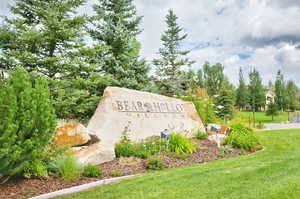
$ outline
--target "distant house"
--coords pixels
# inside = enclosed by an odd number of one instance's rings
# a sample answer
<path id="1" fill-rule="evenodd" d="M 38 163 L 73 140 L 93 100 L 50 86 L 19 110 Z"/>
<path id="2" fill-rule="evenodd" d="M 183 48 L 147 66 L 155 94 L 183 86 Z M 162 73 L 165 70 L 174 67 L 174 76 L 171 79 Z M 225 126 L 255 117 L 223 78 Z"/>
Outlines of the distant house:
<path id="1" fill-rule="evenodd" d="M 273 87 L 268 86 L 267 88 L 266 86 L 266 108 L 267 110 L 267 105 L 273 102 L 274 102 L 275 98 L 275 92 Z"/>

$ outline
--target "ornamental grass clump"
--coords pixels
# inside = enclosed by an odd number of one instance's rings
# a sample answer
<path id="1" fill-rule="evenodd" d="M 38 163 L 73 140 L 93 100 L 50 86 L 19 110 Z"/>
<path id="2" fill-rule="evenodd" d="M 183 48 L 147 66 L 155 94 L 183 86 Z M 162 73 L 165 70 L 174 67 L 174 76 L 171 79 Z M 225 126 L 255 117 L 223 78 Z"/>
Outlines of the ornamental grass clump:
<path id="1" fill-rule="evenodd" d="M 165 167 L 165 163 L 159 158 L 155 157 L 150 157 L 148 160 L 146 167 L 148 169 L 157 170 L 161 170 Z"/>
<path id="2" fill-rule="evenodd" d="M 65 155 L 61 157 L 60 157 L 52 163 L 52 165 L 50 169 L 54 175 L 56 175 L 66 181 L 70 181 L 78 179 L 80 176 L 81 170 L 81 166 L 73 156 L 69 155 Z"/>
<path id="3" fill-rule="evenodd" d="M 55 130 L 56 123 L 56 119 L 48 87 L 47 82 L 44 78 L 38 77 L 33 79 L 24 69 L 19 67 L 14 71 L 9 74 L 9 78 L 1 81 L 0 90 L 0 183 L 5 181 L 12 176 L 19 175 L 27 168 L 30 170 L 37 168 L 38 172 L 36 175 L 45 174 L 45 170 L 38 161 L 45 148 L 49 143 Z"/>
<path id="4" fill-rule="evenodd" d="M 150 137 L 138 143 L 134 143 L 126 136 L 122 136 L 121 141 L 115 145 L 115 151 L 116 157 L 136 157 L 145 159 L 152 155 L 157 154 L 159 153 L 167 150 L 167 147 L 165 139 L 161 139 L 158 137 Z"/>
<path id="5" fill-rule="evenodd" d="M 254 133 L 253 129 L 244 124 L 240 122 L 236 123 L 234 123 L 230 125 L 231 132 L 230 133 L 225 140 L 225 144 L 229 144 L 235 147 L 238 147 L 245 150 L 254 150 L 259 144 L 259 142 L 257 138 Z"/>
<path id="6" fill-rule="evenodd" d="M 88 177 L 98 177 L 102 175 L 102 169 L 94 165 L 89 164 L 85 166 L 83 170 L 83 176 Z"/>
<path id="7" fill-rule="evenodd" d="M 190 139 L 178 133 L 171 134 L 168 146 L 168 148 L 171 152 L 182 153 L 193 153 L 196 149 L 196 144 Z"/>

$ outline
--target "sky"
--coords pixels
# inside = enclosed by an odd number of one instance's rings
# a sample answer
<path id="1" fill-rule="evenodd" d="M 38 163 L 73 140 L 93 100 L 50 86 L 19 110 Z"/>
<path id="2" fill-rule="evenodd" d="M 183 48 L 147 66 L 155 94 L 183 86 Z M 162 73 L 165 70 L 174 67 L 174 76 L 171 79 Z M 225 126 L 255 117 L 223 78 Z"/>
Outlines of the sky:
<path id="1" fill-rule="evenodd" d="M 225 69 L 225 73 L 228 77 L 230 81 L 236 85 L 238 81 L 238 73 L 240 66 L 245 72 L 245 77 L 251 69 L 256 68 L 261 74 L 264 83 L 267 84 L 269 80 L 274 80 L 276 76 L 277 71 L 280 70 L 284 73 L 286 79 L 293 79 L 300 87 L 300 0 L 134 0 L 139 15 L 143 16 L 143 20 L 140 27 L 143 31 L 137 38 L 142 43 L 141 55 L 149 61 L 158 56 L 157 51 L 162 45 L 160 39 L 163 32 L 166 28 L 165 17 L 169 9 L 173 9 L 178 17 L 178 22 L 188 36 L 182 44 L 183 49 L 190 50 L 189 57 L 197 62 L 191 68 L 196 70 L 202 67 L 206 60 L 212 64 L 222 63 Z M 0 0 L 0 15 L 9 15 L 9 9 L 6 7 L 13 2 L 13 0 Z M 91 7 L 97 0 L 88 0 L 85 6 L 79 8 L 79 13 L 84 13 L 93 14 Z"/>

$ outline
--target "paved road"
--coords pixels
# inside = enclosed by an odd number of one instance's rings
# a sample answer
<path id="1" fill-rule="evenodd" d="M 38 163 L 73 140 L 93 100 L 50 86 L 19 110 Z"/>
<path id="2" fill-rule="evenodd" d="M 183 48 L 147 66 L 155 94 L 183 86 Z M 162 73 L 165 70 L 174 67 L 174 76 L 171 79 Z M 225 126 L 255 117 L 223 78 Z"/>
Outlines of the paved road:
<path id="1" fill-rule="evenodd" d="M 288 129 L 292 129 L 299 128 L 300 130 L 300 123 L 291 123 L 287 124 L 265 124 L 266 128 L 265 130 L 273 130 Z"/>

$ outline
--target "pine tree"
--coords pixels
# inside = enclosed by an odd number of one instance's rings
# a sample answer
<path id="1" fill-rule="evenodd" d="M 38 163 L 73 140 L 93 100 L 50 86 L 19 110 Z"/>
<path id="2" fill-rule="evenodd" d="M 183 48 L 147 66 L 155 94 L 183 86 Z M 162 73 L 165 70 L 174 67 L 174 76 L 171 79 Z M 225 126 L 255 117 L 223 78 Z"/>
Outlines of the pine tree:
<path id="1" fill-rule="evenodd" d="M 283 111 L 287 108 L 286 103 L 286 95 L 285 84 L 283 75 L 280 70 L 277 73 L 277 75 L 275 83 L 275 102 L 279 109 Z"/>
<path id="2" fill-rule="evenodd" d="M 180 85 L 183 72 L 182 69 L 185 66 L 190 66 L 195 62 L 186 57 L 190 51 L 181 50 L 180 46 L 182 41 L 187 38 L 187 34 L 182 34 L 182 30 L 177 23 L 178 17 L 174 14 L 173 10 L 169 10 L 169 11 L 166 17 L 167 30 L 163 34 L 161 38 L 162 44 L 163 42 L 163 47 L 159 49 L 159 54 L 162 58 L 153 60 L 153 64 L 155 65 L 156 69 L 156 73 L 158 80 L 158 86 L 160 89 L 161 93 L 167 95 L 171 96 L 180 94 L 180 89 L 178 89 L 179 85 Z"/>
<path id="3" fill-rule="evenodd" d="M 267 105 L 268 107 L 266 113 L 267 116 L 271 116 L 272 118 L 272 120 L 274 120 L 274 116 L 278 115 L 278 109 L 276 103 L 274 103 L 273 101 L 271 102 Z"/>
<path id="4" fill-rule="evenodd" d="M 203 66 L 203 73 L 204 85 L 207 90 L 208 94 L 211 96 L 218 95 L 222 89 L 224 81 L 225 81 L 225 76 L 223 70 L 224 72 L 224 67 L 219 63 L 216 64 L 211 66 L 207 61 Z"/>
<path id="5" fill-rule="evenodd" d="M 259 73 L 255 68 L 254 70 L 249 73 L 249 78 L 250 82 L 248 87 L 249 97 L 249 103 L 252 108 L 253 112 L 253 113 L 258 110 L 265 106 L 265 100 L 266 102 L 265 95 L 265 90 L 262 84 L 262 80 Z"/>
<path id="6" fill-rule="evenodd" d="M 95 108 L 99 100 L 101 92 L 94 90 L 102 85 L 95 85 L 101 81 L 101 77 L 96 75 L 103 64 L 98 58 L 97 63 L 93 58 L 98 51 L 102 52 L 106 49 L 101 46 L 92 49 L 85 46 L 83 39 L 86 34 L 85 29 L 86 17 L 77 15 L 75 11 L 79 7 L 84 4 L 87 0 L 33 0 L 15 0 L 15 5 L 11 8 L 11 12 L 15 16 L 11 19 L 6 18 L 5 23 L 0 30 L 0 68 L 8 70 L 13 69 L 20 65 L 30 72 L 35 70 L 39 74 L 48 78 L 52 95 L 56 102 L 55 107 L 60 118 L 77 118 L 85 117 L 85 113 L 91 115 Z M 89 104 L 92 103 L 86 112 L 79 111 L 76 107 L 82 104 Z M 70 113 L 71 110 L 76 113 Z"/>
<path id="7" fill-rule="evenodd" d="M 223 87 L 220 92 L 220 93 L 216 99 L 216 103 L 215 103 L 217 110 L 217 115 L 219 118 L 223 118 L 226 121 L 232 117 L 233 111 L 233 103 L 234 103 L 232 99 L 232 94 L 224 87 Z"/>
<path id="8" fill-rule="evenodd" d="M 97 46 L 98 45 L 104 45 L 108 47 L 108 51 L 104 53 L 100 53 L 98 57 L 101 61 L 104 57 L 104 64 L 101 71 L 111 75 L 114 81 L 114 85 L 136 89 L 140 89 L 144 88 L 148 81 L 147 72 L 148 74 L 149 68 L 144 59 L 140 59 L 140 45 L 136 38 L 139 33 L 141 32 L 138 27 L 143 17 L 137 16 L 136 9 L 133 4 L 133 0 L 98 0 L 98 4 L 94 5 L 94 9 L 97 15 L 93 17 L 92 23 L 94 27 L 90 30 L 90 34 Z"/>
<path id="9" fill-rule="evenodd" d="M 241 68 L 240 67 L 239 76 L 239 86 L 237 90 L 236 99 L 236 105 L 241 109 L 242 109 L 247 105 L 248 101 L 248 96 L 247 87 L 243 76 L 243 72 Z"/>
<path id="10" fill-rule="evenodd" d="M 287 102 L 286 106 L 289 111 L 294 111 L 299 108 L 299 101 L 297 96 L 298 90 L 298 89 L 295 83 L 291 80 L 287 82 L 286 89 L 286 93 L 285 91 L 286 97 L 286 102 Z"/>
<path id="11" fill-rule="evenodd" d="M 17 68 L 16 71 L 11 73 L 8 80 L 5 80 L 4 85 L 0 86 L 0 173 L 4 178 L 19 174 L 27 166 L 29 162 L 38 159 L 45 146 L 49 143 L 55 130 L 56 122 L 54 111 L 50 97 L 50 93 L 45 79 L 41 78 L 36 78 L 36 80 L 31 80 L 27 72 L 21 68 Z"/>

